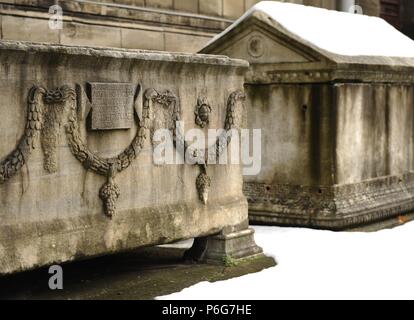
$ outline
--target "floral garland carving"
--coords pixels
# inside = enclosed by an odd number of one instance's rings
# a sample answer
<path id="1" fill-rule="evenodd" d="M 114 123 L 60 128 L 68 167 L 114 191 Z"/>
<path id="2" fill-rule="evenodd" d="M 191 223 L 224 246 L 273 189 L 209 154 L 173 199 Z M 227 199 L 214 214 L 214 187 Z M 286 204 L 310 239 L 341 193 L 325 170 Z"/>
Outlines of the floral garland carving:
<path id="1" fill-rule="evenodd" d="M 179 100 L 170 90 L 160 93 L 153 89 L 146 90 L 144 94 L 144 101 L 142 114 L 136 135 L 130 145 L 119 155 L 111 158 L 103 158 L 91 152 L 81 138 L 78 122 L 78 116 L 75 90 L 67 86 L 63 86 L 52 90 L 48 90 L 34 85 L 29 92 L 27 100 L 27 115 L 25 131 L 16 148 L 0 162 L 0 184 L 4 183 L 20 171 L 26 162 L 35 146 L 35 141 L 40 134 L 47 134 L 42 132 L 44 126 L 45 112 L 50 112 L 50 108 L 46 110 L 45 105 L 63 104 L 69 102 L 68 120 L 65 126 L 68 143 L 71 151 L 74 156 L 87 170 L 91 170 L 97 174 L 105 176 L 107 180 L 98 193 L 104 204 L 104 213 L 111 218 L 116 212 L 116 201 L 120 195 L 120 188 L 115 182 L 116 174 L 128 168 L 143 148 L 149 126 L 149 113 L 152 103 L 157 103 L 167 108 L 172 106 L 173 136 L 175 147 L 194 156 L 201 171 L 196 180 L 196 187 L 200 200 L 205 204 L 207 203 L 211 180 L 207 173 L 207 158 L 200 158 L 204 150 L 190 150 L 184 138 L 184 133 L 176 125 L 181 118 Z M 230 94 L 227 104 L 227 110 L 224 128 L 227 131 L 236 127 L 235 123 L 237 102 L 244 100 L 245 96 L 243 92 L 239 90 Z M 211 147 L 216 154 L 220 155 L 231 140 L 231 136 L 226 133 L 217 138 L 216 144 Z M 45 162 L 45 169 L 51 172 L 56 170 L 53 160 Z M 55 118 L 51 117 L 49 126 L 53 129 Z M 45 159 L 54 155 L 45 152 Z M 63 112 L 66 106 L 57 111 Z"/>
<path id="2" fill-rule="evenodd" d="M 77 111 L 75 99 L 73 97 L 69 112 L 68 123 L 66 126 L 66 133 L 70 150 L 75 157 L 83 166 L 86 170 L 90 170 L 107 178 L 107 182 L 101 187 L 99 194 L 104 206 L 104 212 L 108 217 L 112 217 L 116 212 L 116 201 L 120 195 L 120 191 L 119 186 L 114 182 L 116 174 L 128 168 L 138 155 L 143 148 L 147 135 L 149 116 L 149 104 L 144 104 L 142 114 L 142 118 L 139 122 L 137 132 L 131 144 L 121 153 L 117 156 L 110 158 L 104 158 L 97 155 L 90 151 L 87 146 L 83 141 L 80 134 L 77 116 Z"/>
<path id="3" fill-rule="evenodd" d="M 166 108 L 172 107 L 172 113 L 171 117 L 173 121 L 173 128 L 170 129 L 173 131 L 173 138 L 175 147 L 187 154 L 189 154 L 196 160 L 201 171 L 196 180 L 196 187 L 200 200 L 203 204 L 207 204 L 209 191 L 211 186 L 211 179 L 207 173 L 207 157 L 201 157 L 202 154 L 211 154 L 212 151 L 217 156 L 221 155 L 231 141 L 231 129 L 237 129 L 236 120 L 236 111 L 237 103 L 245 100 L 245 95 L 243 91 L 238 90 L 231 93 L 227 101 L 227 105 L 226 116 L 224 126 L 226 133 L 221 134 L 213 145 L 206 150 L 196 149 L 190 149 L 184 137 L 184 133 L 177 127 L 176 122 L 181 120 L 180 111 L 179 99 L 169 90 L 160 93 L 154 89 L 147 89 L 144 95 L 146 100 L 145 103 L 148 107 L 150 103 L 157 103 Z"/>
<path id="4" fill-rule="evenodd" d="M 42 146 L 44 150 L 45 162 L 44 166 L 46 171 L 51 172 L 56 171 L 56 164 L 54 159 L 57 140 L 56 133 L 57 127 L 61 122 L 61 117 L 66 107 L 65 103 L 69 102 L 68 121 L 65 126 L 67 139 L 71 152 L 75 157 L 86 169 L 107 177 L 107 181 L 100 190 L 99 195 L 103 202 L 105 215 L 112 217 L 116 212 L 116 201 L 120 195 L 120 188 L 114 181 L 116 174 L 128 168 L 139 153 L 143 147 L 147 134 L 149 115 L 148 103 L 144 106 L 137 133 L 130 145 L 118 156 L 111 158 L 102 158 L 90 151 L 82 139 L 79 130 L 75 90 L 67 86 L 63 86 L 52 90 L 48 90 L 34 85 L 30 90 L 28 96 L 27 118 L 25 131 L 16 148 L 0 162 L 0 184 L 4 183 L 19 172 L 35 147 L 35 140 L 40 134 L 42 138 Z M 55 135 L 50 139 L 51 134 Z"/>
<path id="5" fill-rule="evenodd" d="M 43 116 L 41 100 L 46 91 L 42 88 L 34 86 L 29 90 L 27 101 L 27 108 L 26 125 L 24 133 L 15 149 L 0 162 L 0 184 L 4 183 L 18 173 L 27 161 L 33 149 L 35 149 L 35 141 L 42 129 L 43 123 Z"/>
<path id="6" fill-rule="evenodd" d="M 51 90 L 44 90 L 43 97 L 44 106 L 43 107 L 43 123 L 41 133 L 41 142 L 44 158 L 43 168 L 49 173 L 53 173 L 57 172 L 58 168 L 56 151 L 60 133 L 60 127 L 62 123 L 65 112 L 65 102 L 71 98 L 72 92 L 68 86 L 64 86 Z"/>

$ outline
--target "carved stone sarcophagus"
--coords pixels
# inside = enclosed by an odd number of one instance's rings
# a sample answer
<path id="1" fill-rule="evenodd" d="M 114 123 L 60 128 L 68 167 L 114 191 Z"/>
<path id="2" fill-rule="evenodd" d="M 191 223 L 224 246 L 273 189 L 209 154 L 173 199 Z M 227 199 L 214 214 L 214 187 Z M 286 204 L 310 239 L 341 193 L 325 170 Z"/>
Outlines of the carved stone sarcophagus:
<path id="1" fill-rule="evenodd" d="M 248 196 L 250 220 L 257 223 L 314 227 L 338 230 L 382 220 L 414 210 L 414 42 L 400 33 L 381 19 L 377 18 L 285 3 L 264 1 L 255 6 L 225 31 L 210 42 L 201 52 L 245 59 L 251 63 L 246 77 L 245 88 L 247 96 L 248 128 L 262 128 L 262 171 L 256 176 L 245 177 L 244 192 Z"/>
<path id="2" fill-rule="evenodd" d="M 0 106 L 2 117 L 0 131 L 0 274 L 7 274 L 44 265 L 196 237 L 195 245 L 186 258 L 216 260 L 227 256 L 238 258 L 259 254 L 261 250 L 254 243 L 252 230 L 248 228 L 247 202 L 242 192 L 242 177 L 239 165 L 209 165 L 199 156 L 195 164 L 185 164 L 177 159 L 188 154 L 198 154 L 199 149 L 192 149 L 185 137 L 186 130 L 198 127 L 194 112 L 198 109 L 200 119 L 205 125 L 201 130 L 226 128 L 238 130 L 244 111 L 243 75 L 247 69 L 247 62 L 217 56 L 174 54 L 156 52 L 61 46 L 6 41 L 0 43 L 0 84 L 2 95 Z M 174 149 L 182 149 L 174 163 L 154 163 L 154 150 L 158 145 L 154 138 L 158 129 L 170 132 Z M 177 129 L 179 121 L 184 125 Z"/>

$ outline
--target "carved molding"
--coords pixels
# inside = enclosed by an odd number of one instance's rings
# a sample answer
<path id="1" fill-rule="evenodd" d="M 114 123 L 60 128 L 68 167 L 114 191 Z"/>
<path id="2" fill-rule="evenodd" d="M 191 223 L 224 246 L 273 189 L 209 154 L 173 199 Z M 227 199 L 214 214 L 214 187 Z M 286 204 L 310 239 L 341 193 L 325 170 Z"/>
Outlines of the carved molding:
<path id="1" fill-rule="evenodd" d="M 148 106 L 156 114 L 157 110 L 152 104 L 158 104 L 160 107 L 169 112 L 169 120 L 155 125 L 151 128 L 155 131 L 157 127 L 168 128 L 172 131 L 174 146 L 184 154 L 192 156 L 200 169 L 200 173 L 196 180 L 196 188 L 201 202 L 207 204 L 209 191 L 211 184 L 211 179 L 208 175 L 207 171 L 208 161 L 208 156 L 214 153 L 217 158 L 225 149 L 226 145 L 231 142 L 231 132 L 228 134 L 231 129 L 237 129 L 237 118 L 241 118 L 237 113 L 237 109 L 238 103 L 243 102 L 246 97 L 243 91 L 238 90 L 231 93 L 227 101 L 227 107 L 224 128 L 227 132 L 220 135 L 217 139 L 215 144 L 204 150 L 200 149 L 191 149 L 185 140 L 184 133 L 176 124 L 181 118 L 181 112 L 179 100 L 175 94 L 168 90 L 161 93 L 154 89 L 147 89 L 144 94 L 145 101 L 144 104 Z M 199 99 L 198 103 L 201 107 L 202 103 L 206 103 L 206 99 L 202 100 Z"/>
<path id="2" fill-rule="evenodd" d="M 5 159 L 0 162 L 0 184 L 4 183 L 17 173 L 26 162 L 31 152 L 35 147 L 35 140 L 40 135 L 45 160 L 44 167 L 47 172 L 51 173 L 57 171 L 56 151 L 59 135 L 59 129 L 66 114 L 67 117 L 65 127 L 67 141 L 72 153 L 85 169 L 107 177 L 107 181 L 100 190 L 99 195 L 103 202 L 105 214 L 110 218 L 116 213 L 116 201 L 120 194 L 120 190 L 114 181 L 116 174 L 128 168 L 142 149 L 147 135 L 149 112 L 148 108 L 144 106 L 136 135 L 130 145 L 116 157 L 108 158 L 101 157 L 92 152 L 83 141 L 79 129 L 77 96 L 75 90 L 67 86 L 51 90 L 47 90 L 41 87 L 34 86 L 30 90 L 28 96 L 28 105 L 26 129 L 17 147 Z"/>
<path id="3" fill-rule="evenodd" d="M 243 189 L 249 203 L 249 216 L 251 221 L 260 223 L 314 227 L 337 230 L 370 223 L 409 212 L 414 210 L 414 172 L 400 176 L 392 176 L 384 177 L 353 184 L 317 187 L 257 183 L 245 182 Z"/>
<path id="4" fill-rule="evenodd" d="M 377 83 L 414 83 L 414 74 L 404 71 L 399 72 L 387 71 L 378 72 L 369 70 L 355 70 L 325 69 L 291 70 L 284 70 L 276 69 L 270 64 L 268 68 L 260 66 L 254 69 L 255 65 L 246 75 L 246 83 L 263 83 L 261 84 L 271 83 L 324 83 L 338 80 L 340 82 L 346 80 L 360 80 Z"/>
<path id="5" fill-rule="evenodd" d="M 180 121 L 181 113 L 180 107 L 179 100 L 176 95 L 169 90 L 160 93 L 156 89 L 151 88 L 144 91 L 144 106 L 149 110 L 151 110 L 151 117 L 152 122 L 151 131 L 151 137 L 154 137 L 154 132 L 159 129 L 168 129 L 173 133 L 174 141 L 176 140 L 175 134 L 176 132 L 176 122 Z M 161 108 L 154 108 L 152 105 L 155 104 L 161 106 Z M 152 142 L 154 146 L 153 138 Z"/>
<path id="6" fill-rule="evenodd" d="M 67 141 L 72 154 L 82 165 L 85 169 L 106 177 L 107 181 L 100 189 L 99 196 L 103 202 L 104 212 L 108 217 L 112 217 L 116 212 L 116 201 L 120 196 L 120 188 L 115 182 L 116 174 L 128 168 L 143 148 L 147 135 L 147 131 L 150 127 L 150 110 L 154 109 L 152 105 L 157 104 L 166 110 L 170 123 L 169 129 L 173 132 L 174 144 L 176 148 L 180 147 L 186 154 L 191 153 L 199 160 L 197 164 L 201 172 L 195 182 L 200 201 L 206 204 L 208 200 L 208 195 L 211 185 L 211 179 L 207 174 L 208 154 L 214 152 L 218 157 L 225 149 L 225 145 L 231 142 L 231 134 L 223 134 L 217 138 L 217 142 L 206 150 L 190 150 L 184 138 L 184 134 L 176 125 L 181 118 L 179 99 L 170 90 L 160 93 L 153 89 L 147 89 L 144 94 L 144 101 L 136 135 L 129 146 L 120 154 L 111 158 L 101 157 L 90 150 L 84 141 L 80 132 L 79 121 L 85 121 L 85 115 L 90 109 L 90 104 L 83 100 L 82 90 L 78 86 L 77 90 L 64 86 L 51 90 L 47 90 L 41 87 L 33 86 L 28 95 L 28 105 L 26 129 L 16 148 L 0 162 L 0 184 L 6 182 L 20 170 L 27 160 L 31 152 L 35 147 L 35 140 L 40 135 L 45 160 L 44 167 L 47 172 L 52 173 L 57 171 L 56 150 L 59 138 L 60 126 L 64 123 Z M 245 95 L 240 89 L 230 94 L 227 103 L 227 108 L 224 126 L 225 130 L 237 129 L 237 118 L 240 118 L 237 107 L 239 103 L 245 100 Z M 151 126 L 152 132 L 158 126 Z"/>
<path id="7" fill-rule="evenodd" d="M 263 56 L 266 51 L 266 39 L 262 36 L 258 34 L 255 34 L 249 38 L 247 46 L 247 51 L 249 55 L 253 58 L 259 58 Z"/>
<path id="8" fill-rule="evenodd" d="M 111 158 L 104 158 L 97 155 L 91 151 L 83 141 L 79 129 L 78 120 L 77 105 L 75 99 L 75 93 L 72 89 L 71 101 L 68 120 L 66 127 L 66 133 L 69 146 L 72 153 L 75 157 L 83 166 L 86 170 L 90 170 L 107 178 L 107 182 L 102 187 L 99 194 L 104 204 L 104 209 L 105 213 L 108 217 L 112 217 L 116 212 L 116 200 L 120 195 L 119 187 L 115 184 L 114 180 L 117 173 L 121 172 L 129 167 L 144 147 L 144 143 L 147 137 L 147 131 L 149 124 L 149 104 L 144 104 L 141 119 L 139 120 L 137 133 L 131 143 L 123 152 L 116 156 Z"/>

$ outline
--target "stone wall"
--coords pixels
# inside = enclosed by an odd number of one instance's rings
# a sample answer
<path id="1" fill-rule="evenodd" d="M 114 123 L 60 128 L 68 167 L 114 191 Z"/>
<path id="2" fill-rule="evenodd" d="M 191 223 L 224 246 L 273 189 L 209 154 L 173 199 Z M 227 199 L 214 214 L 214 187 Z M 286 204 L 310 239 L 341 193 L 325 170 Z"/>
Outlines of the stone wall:
<path id="1" fill-rule="evenodd" d="M 254 4 L 257 0 L 210 0 L 206 1 L 196 0 L 107 0 L 80 2 L 76 0 L 0 0 L 0 16 L 1 38 L 7 40 L 14 40 L 44 42 L 74 45 L 93 45 L 98 46 L 172 51 L 183 52 L 196 52 L 200 49 L 215 35 L 222 31 Z M 59 30 L 50 30 L 49 25 L 49 20 L 51 16 L 48 12 L 49 7 L 56 2 L 63 8 L 63 28 Z M 335 10 L 335 0 L 297 0 L 291 2 L 322 7 Z M 367 14 L 377 15 L 378 7 L 373 0 L 358 1 Z"/>
<path id="2" fill-rule="evenodd" d="M 62 0 L 58 2 L 63 10 L 63 28 L 59 30 L 53 30 L 49 28 L 49 20 L 51 16 L 48 12 L 50 6 L 55 1 L 47 0 L 30 1 L 26 0 L 14 0 L 11 4 L 0 0 L 1 35 L 4 40 L 32 41 L 76 45 L 83 45 L 154 50 L 188 52 L 197 52 L 211 37 L 225 29 L 232 21 L 219 17 L 205 16 L 154 9 L 148 9 L 140 7 L 132 7 L 94 2 L 80 2 L 72 0 Z"/>
<path id="3" fill-rule="evenodd" d="M 101 2 L 122 4 L 139 6 L 151 8 L 160 8 L 169 10 L 189 12 L 212 16 L 222 17 L 230 19 L 234 19 L 239 17 L 253 5 L 261 0 L 98 0 Z M 315 6 L 330 9 L 335 9 L 336 5 L 335 4 L 336 0 L 286 0 L 288 1 L 281 0 L 281 2 L 287 2 Z"/>

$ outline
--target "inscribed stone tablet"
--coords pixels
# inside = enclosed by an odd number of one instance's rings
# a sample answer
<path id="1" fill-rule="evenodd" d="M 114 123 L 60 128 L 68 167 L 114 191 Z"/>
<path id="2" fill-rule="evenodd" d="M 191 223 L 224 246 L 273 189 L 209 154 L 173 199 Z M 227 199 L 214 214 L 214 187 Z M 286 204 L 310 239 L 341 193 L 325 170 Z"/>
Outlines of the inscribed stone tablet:
<path id="1" fill-rule="evenodd" d="M 128 129 L 133 126 L 133 111 L 134 95 L 135 85 L 128 83 L 90 83 L 92 108 L 92 130 L 99 130 Z"/>

